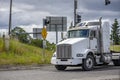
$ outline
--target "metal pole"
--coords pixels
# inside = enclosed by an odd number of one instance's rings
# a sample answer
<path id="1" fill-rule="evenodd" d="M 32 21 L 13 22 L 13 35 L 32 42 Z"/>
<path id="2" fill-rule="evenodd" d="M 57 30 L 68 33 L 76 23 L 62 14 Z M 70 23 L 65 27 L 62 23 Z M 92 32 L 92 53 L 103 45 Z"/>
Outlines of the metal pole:
<path id="1" fill-rule="evenodd" d="M 74 27 L 76 24 L 76 20 L 77 8 L 77 0 L 74 0 Z"/>
<path id="2" fill-rule="evenodd" d="M 12 0 L 10 0 L 10 7 L 9 20 L 9 29 L 8 33 L 10 36 L 11 31 L 12 19 Z"/>
<path id="3" fill-rule="evenodd" d="M 63 25 L 63 16 L 62 18 L 62 27 L 61 38 L 63 41 L 63 30 L 64 32 Z"/>
<path id="4" fill-rule="evenodd" d="M 42 61 L 45 62 L 45 56 L 46 58 L 45 51 L 46 43 L 46 39 L 43 39 L 43 52 L 42 57 Z"/>
<path id="5" fill-rule="evenodd" d="M 63 40 L 64 39 L 63 36 L 63 32 L 61 32 L 61 39 Z"/>
<path id="6" fill-rule="evenodd" d="M 56 45 L 58 42 L 58 35 L 57 26 L 57 24 L 55 28 L 56 30 Z"/>

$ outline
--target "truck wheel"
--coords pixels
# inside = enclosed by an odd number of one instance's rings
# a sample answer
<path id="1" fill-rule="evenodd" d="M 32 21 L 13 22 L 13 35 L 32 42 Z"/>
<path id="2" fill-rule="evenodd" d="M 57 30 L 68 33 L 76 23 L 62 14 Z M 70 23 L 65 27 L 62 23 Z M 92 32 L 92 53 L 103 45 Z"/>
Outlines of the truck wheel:
<path id="1" fill-rule="evenodd" d="M 88 55 L 86 59 L 83 60 L 82 68 L 84 71 L 88 71 L 93 69 L 94 65 L 94 59 L 92 55 Z"/>
<path id="2" fill-rule="evenodd" d="M 114 65 L 116 66 L 120 66 L 120 59 L 118 60 L 113 60 Z"/>
<path id="3" fill-rule="evenodd" d="M 58 70 L 65 70 L 67 67 L 68 66 L 60 65 L 55 65 L 55 68 Z"/>

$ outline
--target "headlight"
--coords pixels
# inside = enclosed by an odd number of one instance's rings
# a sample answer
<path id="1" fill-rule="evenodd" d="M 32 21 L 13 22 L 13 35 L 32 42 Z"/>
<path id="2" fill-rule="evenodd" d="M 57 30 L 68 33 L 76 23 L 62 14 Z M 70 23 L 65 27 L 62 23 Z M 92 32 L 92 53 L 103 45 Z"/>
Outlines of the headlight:
<path id="1" fill-rule="evenodd" d="M 83 57 L 85 55 L 81 54 L 76 54 L 77 57 Z"/>

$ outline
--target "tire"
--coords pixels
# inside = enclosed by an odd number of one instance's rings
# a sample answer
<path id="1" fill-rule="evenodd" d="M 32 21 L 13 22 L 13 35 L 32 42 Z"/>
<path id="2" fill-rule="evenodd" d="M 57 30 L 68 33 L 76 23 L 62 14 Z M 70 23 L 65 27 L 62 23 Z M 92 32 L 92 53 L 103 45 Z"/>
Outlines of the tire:
<path id="1" fill-rule="evenodd" d="M 66 69 L 67 67 L 68 66 L 60 65 L 55 65 L 55 67 L 57 70 L 61 70 L 61 71 Z"/>
<path id="2" fill-rule="evenodd" d="M 93 69 L 95 61 L 94 60 L 93 56 L 92 55 L 88 55 L 86 59 L 83 60 L 82 69 L 85 71 L 89 71 Z"/>
<path id="3" fill-rule="evenodd" d="M 113 64 L 116 66 L 120 66 L 120 59 L 118 60 L 113 60 Z"/>

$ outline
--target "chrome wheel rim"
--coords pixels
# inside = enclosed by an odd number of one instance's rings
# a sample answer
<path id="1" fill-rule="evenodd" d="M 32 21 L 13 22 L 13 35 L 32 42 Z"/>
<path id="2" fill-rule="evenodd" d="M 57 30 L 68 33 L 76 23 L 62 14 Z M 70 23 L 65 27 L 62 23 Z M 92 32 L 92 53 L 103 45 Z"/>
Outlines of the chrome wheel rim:
<path id="1" fill-rule="evenodd" d="M 86 61 L 86 64 L 87 68 L 92 68 L 93 66 L 93 60 L 90 58 L 89 57 Z"/>

